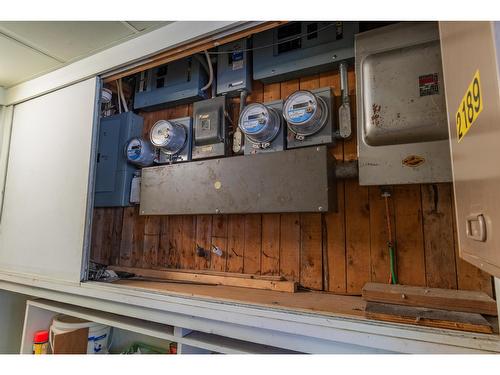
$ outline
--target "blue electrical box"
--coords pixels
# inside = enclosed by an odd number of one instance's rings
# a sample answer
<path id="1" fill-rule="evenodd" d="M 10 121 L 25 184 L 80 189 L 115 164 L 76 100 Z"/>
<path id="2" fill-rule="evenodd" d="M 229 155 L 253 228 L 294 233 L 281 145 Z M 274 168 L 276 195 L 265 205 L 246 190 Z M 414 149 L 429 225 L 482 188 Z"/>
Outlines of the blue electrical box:
<path id="1" fill-rule="evenodd" d="M 295 78 L 305 75 L 318 73 L 336 68 L 341 61 L 354 60 L 354 35 L 358 32 L 359 22 L 291 22 L 277 28 L 258 33 L 253 36 L 253 78 L 268 83 L 276 82 Z"/>
<path id="2" fill-rule="evenodd" d="M 127 162 L 125 151 L 127 141 L 134 137 L 141 136 L 143 129 L 143 118 L 131 112 L 126 112 L 117 115 L 101 118 L 100 123 L 95 186 L 94 207 L 119 207 L 132 205 L 129 203 L 131 182 L 136 168 Z"/>
<path id="3" fill-rule="evenodd" d="M 207 74 L 205 69 L 200 62 L 204 57 L 189 57 L 156 67 L 140 73 L 137 75 L 134 102 L 134 109 L 153 110 L 189 103 L 207 98 L 206 94 L 201 89 L 207 84 L 208 80 Z"/>
<path id="4" fill-rule="evenodd" d="M 247 50 L 251 48 L 251 42 L 249 38 L 244 38 L 218 47 L 217 68 L 217 95 L 237 96 L 241 91 L 245 90 L 251 92 L 251 83 L 252 79 L 251 74 L 250 52 Z"/>

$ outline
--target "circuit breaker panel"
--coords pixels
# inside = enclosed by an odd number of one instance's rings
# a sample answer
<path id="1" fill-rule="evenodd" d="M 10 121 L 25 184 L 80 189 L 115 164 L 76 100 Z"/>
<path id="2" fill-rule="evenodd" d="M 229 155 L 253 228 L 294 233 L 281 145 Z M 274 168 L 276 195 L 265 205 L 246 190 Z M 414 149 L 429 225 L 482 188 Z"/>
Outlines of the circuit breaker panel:
<path id="1" fill-rule="evenodd" d="M 134 101 L 134 109 L 139 109 L 151 111 L 154 110 L 192 102 L 206 98 L 206 93 L 201 90 L 208 81 L 207 74 L 202 65 L 199 58 L 189 57 L 157 67 L 148 70 L 137 75 L 136 82 L 136 91 Z"/>
<path id="2" fill-rule="evenodd" d="M 253 76 L 255 80 L 260 80 L 266 83 L 276 82 L 333 69 L 342 61 L 350 61 L 354 59 L 354 36 L 359 27 L 358 22 L 291 22 L 275 29 L 269 30 L 255 35 L 253 41 L 254 50 L 253 55 Z"/>
<path id="3" fill-rule="evenodd" d="M 141 135 L 143 128 L 143 118 L 131 112 L 127 112 L 116 115 L 102 118 L 100 122 L 95 189 L 95 194 L 94 203 L 95 207 L 112 207 L 129 206 L 130 187 L 134 172 L 136 169 L 132 164 L 128 163 L 125 151 L 128 140 Z"/>

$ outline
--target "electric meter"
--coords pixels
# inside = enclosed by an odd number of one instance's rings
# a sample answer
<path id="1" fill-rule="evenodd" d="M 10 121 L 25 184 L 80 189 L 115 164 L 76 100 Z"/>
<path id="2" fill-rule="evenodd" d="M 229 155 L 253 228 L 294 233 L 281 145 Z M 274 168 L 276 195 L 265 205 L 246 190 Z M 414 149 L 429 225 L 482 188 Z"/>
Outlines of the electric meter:
<path id="1" fill-rule="evenodd" d="M 146 167 L 152 165 L 155 159 L 156 153 L 152 145 L 141 137 L 133 137 L 127 142 L 125 150 L 125 154 L 127 161 L 131 163 L 142 167 Z"/>
<path id="2" fill-rule="evenodd" d="M 303 139 L 320 131 L 326 124 L 328 117 L 328 109 L 327 104 L 323 98 L 309 91 L 301 90 L 295 92 L 289 96 L 285 102 L 284 107 L 283 115 L 288 125 L 289 130 L 293 132 L 297 139 Z"/>
<path id="3" fill-rule="evenodd" d="M 174 121 L 160 120 L 153 125 L 150 134 L 150 139 L 153 146 L 159 148 L 162 153 L 169 155 L 174 155 L 180 152 L 183 148 L 186 142 L 187 136 L 186 128 L 180 124 L 178 124 Z"/>
<path id="4" fill-rule="evenodd" d="M 244 134 L 246 135 L 248 140 L 258 147 L 265 148 L 269 147 L 271 143 L 276 137 L 280 131 L 281 123 L 280 115 L 277 110 L 260 103 L 254 103 L 245 107 L 242 112 L 239 119 L 239 127 Z"/>

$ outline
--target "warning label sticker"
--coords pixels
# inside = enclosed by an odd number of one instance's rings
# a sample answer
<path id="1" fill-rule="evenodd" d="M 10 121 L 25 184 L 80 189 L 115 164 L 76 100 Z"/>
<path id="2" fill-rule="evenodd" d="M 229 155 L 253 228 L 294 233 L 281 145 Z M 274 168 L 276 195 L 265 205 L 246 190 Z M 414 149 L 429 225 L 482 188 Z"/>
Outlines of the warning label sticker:
<path id="1" fill-rule="evenodd" d="M 439 80 L 437 72 L 432 74 L 430 74 L 419 76 L 419 87 L 420 95 L 421 97 L 430 95 L 434 95 L 439 94 Z"/>

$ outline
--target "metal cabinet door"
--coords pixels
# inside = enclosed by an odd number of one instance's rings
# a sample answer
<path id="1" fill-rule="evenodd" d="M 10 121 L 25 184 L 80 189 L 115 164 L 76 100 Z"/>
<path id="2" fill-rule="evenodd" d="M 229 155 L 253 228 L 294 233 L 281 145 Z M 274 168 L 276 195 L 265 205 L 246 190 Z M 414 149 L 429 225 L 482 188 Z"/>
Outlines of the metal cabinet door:
<path id="1" fill-rule="evenodd" d="M 491 274 L 500 277 L 500 102 L 498 61 L 499 35 L 499 24 L 491 22 L 440 22 L 441 45 L 448 116 L 458 230 L 460 256 L 464 259 Z M 465 122 L 465 116 L 473 121 Z M 467 102 L 467 106 L 463 105 L 463 98 Z M 478 71 L 479 79 L 474 81 Z M 457 121 L 463 125 L 457 128 Z M 467 97 L 470 90 L 471 98 Z"/>
<path id="2" fill-rule="evenodd" d="M 35 278 L 74 282 L 81 281 L 85 254 L 84 245 L 87 229 L 88 209 L 91 205 L 91 169 L 95 139 L 97 90 L 100 86 L 97 78 L 93 78 L 33 99 L 14 106 L 3 205 L 0 212 L 0 273 L 21 274 Z"/>

